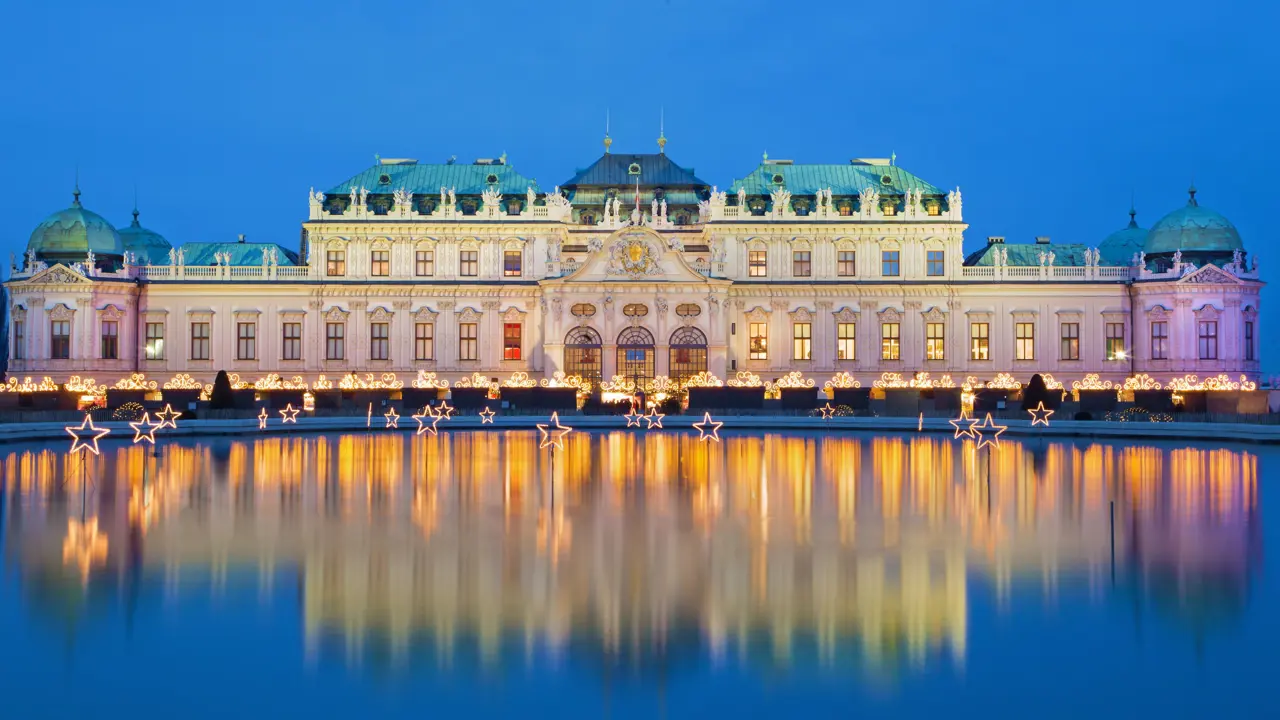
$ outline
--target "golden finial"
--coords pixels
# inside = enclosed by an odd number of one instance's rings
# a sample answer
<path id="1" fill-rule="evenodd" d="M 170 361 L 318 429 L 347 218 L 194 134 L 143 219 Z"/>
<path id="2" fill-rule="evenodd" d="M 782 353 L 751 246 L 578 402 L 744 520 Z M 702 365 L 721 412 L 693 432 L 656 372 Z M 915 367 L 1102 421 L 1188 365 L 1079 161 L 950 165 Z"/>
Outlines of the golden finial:
<path id="1" fill-rule="evenodd" d="M 609 134 L 609 111 L 607 108 L 606 113 L 606 131 L 603 142 L 605 150 L 605 154 L 609 154 L 612 140 Z"/>
<path id="2" fill-rule="evenodd" d="M 667 142 L 664 131 L 664 109 L 660 109 L 660 134 L 657 143 L 660 150 L 660 154 L 665 154 L 665 146 Z"/>

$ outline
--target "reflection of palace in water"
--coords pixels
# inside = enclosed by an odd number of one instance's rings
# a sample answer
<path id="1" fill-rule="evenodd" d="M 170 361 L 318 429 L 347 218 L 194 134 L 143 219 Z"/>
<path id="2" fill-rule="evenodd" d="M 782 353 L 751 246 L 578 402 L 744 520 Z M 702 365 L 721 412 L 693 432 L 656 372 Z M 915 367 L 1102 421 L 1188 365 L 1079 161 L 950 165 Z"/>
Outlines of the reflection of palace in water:
<path id="1" fill-rule="evenodd" d="M 1006 604 L 1016 583 L 1040 582 L 1051 597 L 1061 577 L 1087 581 L 1099 595 L 1115 579 L 1193 618 L 1242 603 L 1257 554 L 1257 458 L 1248 452 L 1007 442 L 989 456 L 950 438 L 726 437 L 724 444 L 700 443 L 691 435 L 575 434 L 551 470 L 532 433 L 278 437 L 161 448 L 157 458 L 140 447 L 112 448 L 89 464 L 94 486 L 82 508 L 78 462 L 57 450 L 21 452 L 2 460 L 4 557 L 26 584 L 56 581 L 62 588 L 161 583 L 168 594 L 222 587 L 249 572 L 268 587 L 280 571 L 297 572 L 309 655 L 339 646 L 354 658 L 371 651 L 403 660 L 428 651 L 445 659 L 464 649 L 496 663 L 507 648 L 590 655 L 636 663 L 693 652 L 785 664 L 811 658 L 822 664 L 855 660 L 874 668 L 948 655 L 960 664 L 966 653 L 969 593 L 987 588 Z"/>

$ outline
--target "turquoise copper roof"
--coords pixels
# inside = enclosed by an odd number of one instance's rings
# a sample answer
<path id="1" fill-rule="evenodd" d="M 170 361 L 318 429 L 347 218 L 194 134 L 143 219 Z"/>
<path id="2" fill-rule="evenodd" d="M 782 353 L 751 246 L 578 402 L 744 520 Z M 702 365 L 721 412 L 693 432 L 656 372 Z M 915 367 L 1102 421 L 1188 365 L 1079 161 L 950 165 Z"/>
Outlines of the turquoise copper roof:
<path id="1" fill-rule="evenodd" d="M 573 177 L 561 184 L 563 188 L 575 188 L 581 186 L 596 186 L 615 187 L 634 186 L 638 180 L 641 187 L 664 187 L 693 186 L 704 188 L 710 186 L 694 174 L 693 168 L 684 168 L 671 161 L 665 154 L 622 154 L 606 153 L 585 169 L 578 170 Z M 638 166 L 639 174 L 632 174 L 633 165 Z"/>
<path id="2" fill-rule="evenodd" d="M 921 190 L 927 194 L 936 195 L 946 194 L 942 190 L 898 166 L 869 164 L 778 164 L 765 161 L 742 180 L 734 182 L 729 191 L 732 196 L 741 187 L 750 195 L 768 195 L 779 186 L 775 176 L 781 175 L 783 186 L 794 195 L 815 195 L 817 190 L 830 188 L 833 195 L 859 195 L 869 186 L 881 194 L 904 195 L 907 190 Z"/>
<path id="3" fill-rule="evenodd" d="M 353 187 L 358 190 L 363 188 L 372 194 L 392 194 L 395 190 L 403 188 L 416 195 L 439 194 L 441 187 L 454 188 L 457 195 L 479 195 L 487 188 L 494 187 L 505 195 L 525 195 L 529 187 L 537 188 L 536 181 L 525 177 L 509 165 L 499 163 L 489 164 L 425 164 L 411 163 L 385 164 L 379 163 L 327 190 L 326 195 L 348 195 Z M 492 178 L 497 183 L 489 183 Z"/>
<path id="4" fill-rule="evenodd" d="M 141 226 L 138 219 L 139 211 L 135 208 L 132 222 L 129 226 L 118 231 L 122 241 L 124 249 L 135 254 L 139 264 L 167 264 L 167 253 L 173 247 L 164 237 L 157 233 Z"/>
<path id="5" fill-rule="evenodd" d="M 1195 198 L 1196 191 L 1193 186 L 1189 191 L 1190 196 L 1187 205 L 1168 214 L 1153 225 L 1145 240 L 1145 252 L 1149 255 L 1172 253 L 1180 250 L 1184 252 L 1217 252 L 1230 253 L 1236 250 L 1243 250 L 1243 243 L 1236 228 L 1222 215 L 1208 208 L 1199 206 Z"/>
<path id="6" fill-rule="evenodd" d="M 84 208 L 80 202 L 80 192 L 78 188 L 74 191 L 74 201 L 71 207 L 51 215 L 38 225 L 29 238 L 27 249 L 35 251 L 38 257 L 48 260 L 83 260 L 91 249 L 98 256 L 122 256 L 124 250 L 121 238 L 114 227 L 101 216 Z"/>
<path id="7" fill-rule="evenodd" d="M 230 266 L 263 266 L 263 250 L 276 249 L 278 266 L 295 266 L 299 263 L 297 254 L 277 244 L 270 243 L 236 242 L 189 242 L 181 246 L 184 264 L 190 266 L 215 266 L 215 253 L 231 253 Z"/>
<path id="8" fill-rule="evenodd" d="M 1126 227 L 1107 236 L 1098 246 L 1104 265 L 1127 266 L 1132 264 L 1134 254 L 1143 251 L 1148 231 L 1139 226 L 1136 222 L 1136 210 L 1130 209 L 1130 222 Z"/>
<path id="9" fill-rule="evenodd" d="M 1083 244 L 1027 243 L 998 243 L 989 245 L 968 255 L 964 262 L 964 266 L 991 266 L 995 264 L 993 249 L 1002 248 L 1008 251 L 1007 266 L 1019 266 L 1028 267 L 1040 265 L 1039 256 L 1041 252 L 1052 252 L 1054 256 L 1054 266 L 1060 267 L 1067 266 L 1074 267 L 1085 266 L 1085 252 L 1090 248 Z"/>
<path id="10" fill-rule="evenodd" d="M 580 189 L 571 191 L 570 199 L 576 207 L 596 206 L 603 205 L 607 191 L 599 189 Z M 694 191 L 680 190 L 682 191 L 664 191 L 664 197 L 667 201 L 669 207 L 676 205 L 697 205 L 701 199 Z M 617 196 L 622 206 L 634 206 L 634 191 L 629 192 L 624 188 L 618 188 Z M 642 187 L 641 192 L 641 202 L 643 209 L 648 210 L 651 202 L 655 195 L 651 189 L 647 191 Z"/>

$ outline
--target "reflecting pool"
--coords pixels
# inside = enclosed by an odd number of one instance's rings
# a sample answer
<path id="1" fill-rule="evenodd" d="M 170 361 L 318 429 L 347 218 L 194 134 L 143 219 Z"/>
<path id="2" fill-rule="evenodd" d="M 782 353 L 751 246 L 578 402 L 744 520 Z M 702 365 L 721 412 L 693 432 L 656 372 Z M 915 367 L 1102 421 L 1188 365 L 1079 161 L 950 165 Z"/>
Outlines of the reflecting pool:
<path id="1" fill-rule="evenodd" d="M 1280 447 L 1188 447 L 1007 439 L 994 451 L 936 435 L 723 434 L 721 444 L 680 433 L 574 433 L 552 462 L 534 432 L 484 432 L 190 439 L 147 448 L 112 442 L 86 461 L 65 455 L 68 443 L 0 448 L 0 680 L 2 716 L 323 717 L 439 716 L 608 717 L 933 715 L 994 717 L 1165 716 L 1277 717 L 1280 709 L 1274 678 L 1280 646 L 1280 599 L 1274 555 L 1278 492 L 1263 486 L 1280 472 Z"/>

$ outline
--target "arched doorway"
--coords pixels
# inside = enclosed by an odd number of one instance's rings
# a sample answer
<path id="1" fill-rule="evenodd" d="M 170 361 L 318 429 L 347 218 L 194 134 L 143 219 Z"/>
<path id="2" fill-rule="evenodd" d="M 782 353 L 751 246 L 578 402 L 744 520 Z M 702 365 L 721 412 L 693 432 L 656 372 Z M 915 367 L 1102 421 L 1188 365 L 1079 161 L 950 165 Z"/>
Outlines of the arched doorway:
<path id="1" fill-rule="evenodd" d="M 654 375 L 655 352 L 653 335 L 646 329 L 637 325 L 623 330 L 617 338 L 617 373 L 622 376 L 639 384 L 652 379 Z"/>
<path id="2" fill-rule="evenodd" d="M 592 328 L 587 326 L 579 326 L 570 330 L 565 340 L 565 364 L 564 371 L 566 375 L 577 375 L 591 381 L 594 386 L 602 380 L 602 358 L 601 351 L 602 343 L 600 335 Z"/>
<path id="3" fill-rule="evenodd" d="M 676 329 L 670 338 L 669 361 L 669 372 L 672 379 L 678 382 L 707 370 L 707 341 L 704 333 L 695 327 L 687 326 Z"/>

